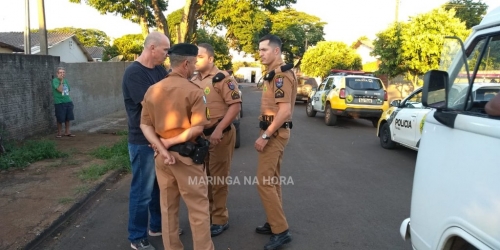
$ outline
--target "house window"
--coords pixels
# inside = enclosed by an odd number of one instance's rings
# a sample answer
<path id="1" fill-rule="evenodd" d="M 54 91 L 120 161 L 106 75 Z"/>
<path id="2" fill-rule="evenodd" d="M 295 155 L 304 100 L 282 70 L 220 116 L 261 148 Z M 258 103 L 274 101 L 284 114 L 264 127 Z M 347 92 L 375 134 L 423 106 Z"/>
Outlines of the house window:
<path id="1" fill-rule="evenodd" d="M 69 48 L 72 49 L 73 47 L 73 41 L 69 41 Z"/>

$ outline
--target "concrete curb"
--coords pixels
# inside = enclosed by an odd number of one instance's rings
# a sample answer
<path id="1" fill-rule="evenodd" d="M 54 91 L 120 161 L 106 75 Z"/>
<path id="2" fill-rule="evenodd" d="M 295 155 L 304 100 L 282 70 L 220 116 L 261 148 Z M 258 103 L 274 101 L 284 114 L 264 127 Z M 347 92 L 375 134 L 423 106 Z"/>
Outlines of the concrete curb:
<path id="1" fill-rule="evenodd" d="M 40 244 L 49 236 L 62 226 L 64 222 L 65 222 L 72 216 L 82 208 L 89 203 L 90 200 L 95 197 L 103 191 L 106 184 L 113 183 L 119 179 L 120 174 L 122 174 L 124 170 L 118 169 L 110 173 L 108 177 L 103 180 L 99 183 L 86 195 L 72 205 L 69 210 L 60 215 L 56 220 L 52 222 L 50 226 L 42 231 L 39 235 L 25 245 L 23 249 L 27 250 L 34 249 Z"/>

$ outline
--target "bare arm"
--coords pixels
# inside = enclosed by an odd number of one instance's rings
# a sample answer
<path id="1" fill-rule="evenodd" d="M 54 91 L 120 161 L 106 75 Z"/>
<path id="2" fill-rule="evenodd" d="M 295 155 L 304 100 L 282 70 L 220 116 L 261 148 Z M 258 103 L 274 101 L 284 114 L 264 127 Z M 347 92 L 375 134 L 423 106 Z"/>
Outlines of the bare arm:
<path id="1" fill-rule="evenodd" d="M 202 134 L 204 127 L 205 126 L 194 126 L 190 128 L 185 130 L 185 131 L 178 135 L 174 137 L 167 139 L 161 138 L 162 145 L 167 149 L 174 145 L 186 142 L 193 139 Z"/>
<path id="2" fill-rule="evenodd" d="M 495 116 L 500 116 L 500 94 L 497 93 L 495 97 L 494 97 L 486 104 L 485 109 L 485 110 L 488 115 Z"/>
<path id="3" fill-rule="evenodd" d="M 221 131 L 230 125 L 235 118 L 236 120 L 236 117 L 240 111 L 241 109 L 241 103 L 238 102 L 230 105 L 226 114 L 222 120 L 219 123 L 216 128 L 216 130 L 220 130 Z"/>
<path id="4" fill-rule="evenodd" d="M 63 92 L 63 85 L 64 79 L 60 79 L 60 83 L 58 87 L 55 89 L 61 93 Z"/>
<path id="5" fill-rule="evenodd" d="M 169 153 L 165 147 L 164 147 L 156 133 L 154 127 L 149 125 L 144 124 L 140 124 L 140 127 L 143 133 L 146 138 L 155 148 L 164 158 L 164 163 L 167 164 L 174 164 L 175 162 L 175 158 L 171 155 Z"/>
<path id="6" fill-rule="evenodd" d="M 269 126 L 266 131 L 267 136 L 268 135 L 272 135 L 290 118 L 291 114 L 291 104 L 289 103 L 280 102 L 279 104 L 278 102 L 278 111 L 273 121 Z"/>

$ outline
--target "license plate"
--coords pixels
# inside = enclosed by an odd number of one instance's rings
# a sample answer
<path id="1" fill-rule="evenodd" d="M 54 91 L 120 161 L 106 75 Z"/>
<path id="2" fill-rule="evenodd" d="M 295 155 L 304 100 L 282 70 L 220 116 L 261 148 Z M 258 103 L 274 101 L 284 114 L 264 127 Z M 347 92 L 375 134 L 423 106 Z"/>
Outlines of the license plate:
<path id="1" fill-rule="evenodd" d="M 373 99 L 363 98 L 359 98 L 358 101 L 360 103 L 373 103 Z"/>

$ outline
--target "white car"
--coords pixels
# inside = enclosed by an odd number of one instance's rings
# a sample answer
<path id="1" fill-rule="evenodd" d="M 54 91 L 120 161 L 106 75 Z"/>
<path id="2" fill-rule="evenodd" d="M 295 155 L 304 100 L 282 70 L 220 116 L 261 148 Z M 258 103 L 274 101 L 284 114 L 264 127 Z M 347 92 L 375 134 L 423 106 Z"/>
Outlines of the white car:
<path id="1" fill-rule="evenodd" d="M 432 109 L 423 106 L 421 100 L 422 88 L 418 88 L 407 97 L 401 101 L 397 100 L 392 101 L 388 110 L 382 114 L 377 127 L 377 135 L 380 139 L 380 144 L 383 148 L 390 149 L 395 148 L 398 144 L 414 150 L 418 150 L 426 116 Z M 473 87 L 472 100 L 487 102 L 497 94 L 500 90 L 500 84 L 496 83 L 476 83 Z M 466 84 L 455 84 L 449 92 L 449 96 L 466 96 L 468 89 Z M 457 100 L 463 100 L 466 98 L 457 98 Z M 453 105 L 459 105 L 459 103 L 453 103 Z"/>
<path id="2" fill-rule="evenodd" d="M 407 97 L 401 101 L 399 100 L 395 100 L 390 103 L 390 108 L 382 114 L 378 122 L 377 131 L 377 135 L 380 139 L 380 143 L 383 148 L 389 149 L 393 149 L 399 144 L 418 151 L 419 143 L 426 114 L 431 110 L 422 106 L 421 97 L 422 87 L 413 92 Z"/>

